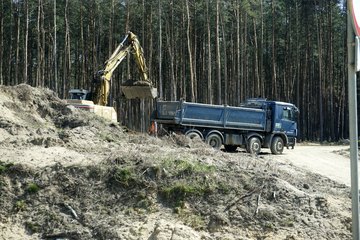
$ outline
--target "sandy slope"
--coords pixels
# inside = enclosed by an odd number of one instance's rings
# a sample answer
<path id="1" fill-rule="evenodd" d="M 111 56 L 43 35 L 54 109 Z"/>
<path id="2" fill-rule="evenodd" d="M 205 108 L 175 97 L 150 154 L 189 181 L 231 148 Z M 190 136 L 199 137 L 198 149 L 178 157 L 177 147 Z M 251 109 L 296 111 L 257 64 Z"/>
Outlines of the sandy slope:
<path id="1" fill-rule="evenodd" d="M 70 108 L 49 90 L 20 85 L 15 87 L 0 87 L 0 228 L 0 239 L 147 239 L 151 240 L 174 239 L 350 239 L 351 214 L 349 208 L 349 188 L 343 184 L 342 173 L 331 171 L 338 167 L 332 163 L 338 157 L 331 153 L 332 149 L 316 147 L 307 148 L 299 146 L 294 151 L 288 150 L 281 157 L 265 153 L 259 156 L 252 156 L 243 152 L 229 153 L 214 150 L 201 142 L 193 142 L 179 135 L 174 135 L 157 138 L 131 132 L 119 125 L 109 123 L 90 114 Z M 322 161 L 322 156 L 330 156 Z M 322 171 L 327 166 L 330 170 Z M 330 176 L 334 181 L 324 176 Z"/>

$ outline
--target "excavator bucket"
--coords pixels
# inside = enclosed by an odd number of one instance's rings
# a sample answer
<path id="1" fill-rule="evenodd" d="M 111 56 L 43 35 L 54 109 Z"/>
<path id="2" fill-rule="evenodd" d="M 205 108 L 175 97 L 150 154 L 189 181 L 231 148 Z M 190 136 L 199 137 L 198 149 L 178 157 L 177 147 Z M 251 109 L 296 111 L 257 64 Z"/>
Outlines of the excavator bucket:
<path id="1" fill-rule="evenodd" d="M 127 99 L 133 99 L 137 98 L 141 99 L 148 98 L 156 98 L 157 96 L 157 89 L 149 86 L 122 86 L 121 88 L 123 93 Z"/>
<path id="2" fill-rule="evenodd" d="M 133 99 L 137 98 L 142 99 L 149 98 L 153 99 L 157 97 L 157 88 L 152 87 L 151 84 L 139 81 L 131 84 L 125 84 L 121 86 L 121 90 L 122 92 L 125 96 L 125 98 L 129 99 Z"/>

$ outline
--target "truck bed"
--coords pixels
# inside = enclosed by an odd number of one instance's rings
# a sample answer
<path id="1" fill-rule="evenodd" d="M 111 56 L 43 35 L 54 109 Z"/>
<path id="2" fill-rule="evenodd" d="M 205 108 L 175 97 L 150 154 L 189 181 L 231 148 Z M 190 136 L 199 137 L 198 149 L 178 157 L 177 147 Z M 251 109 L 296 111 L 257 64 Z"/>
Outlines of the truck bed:
<path id="1" fill-rule="evenodd" d="M 260 109 L 241 107 L 234 107 L 223 105 L 215 105 L 195 103 L 191 103 L 183 101 L 157 101 L 156 120 L 159 123 L 199 127 L 208 127 L 220 129 L 254 130 L 259 131 L 265 131 L 266 125 L 266 112 L 264 109 Z"/>

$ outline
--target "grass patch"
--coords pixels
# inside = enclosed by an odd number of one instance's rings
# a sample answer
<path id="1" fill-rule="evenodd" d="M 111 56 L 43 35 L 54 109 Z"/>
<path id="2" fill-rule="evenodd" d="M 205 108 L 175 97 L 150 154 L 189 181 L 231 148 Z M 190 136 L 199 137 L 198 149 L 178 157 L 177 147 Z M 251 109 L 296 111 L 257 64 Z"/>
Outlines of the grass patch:
<path id="1" fill-rule="evenodd" d="M 196 230 L 203 230 L 206 224 L 204 219 L 200 216 L 195 214 L 190 211 L 189 211 L 183 210 L 185 211 L 180 211 L 178 214 L 179 218 L 187 225 L 191 227 Z"/>
<path id="2" fill-rule="evenodd" d="M 214 166 L 200 163 L 195 160 L 191 161 L 192 160 L 182 159 L 175 159 L 167 158 L 162 161 L 161 166 L 166 169 L 172 172 L 173 172 L 174 175 L 179 176 L 185 175 L 200 174 L 207 174 L 212 173 L 216 171 L 216 167 Z"/>
<path id="3" fill-rule="evenodd" d="M 25 226 L 28 231 L 30 231 L 31 234 L 39 232 L 41 228 L 39 224 L 37 223 L 27 221 L 26 223 L 25 221 Z"/>
<path id="4" fill-rule="evenodd" d="M 12 166 L 14 165 L 10 163 L 7 163 L 7 164 L 0 161 L 0 174 L 4 173 L 5 172 Z"/>
<path id="5" fill-rule="evenodd" d="M 119 168 L 115 169 L 115 171 L 113 175 L 114 180 L 124 186 L 128 186 L 136 182 L 136 174 L 134 169 L 130 167 L 125 167 L 127 168 Z"/>
<path id="6" fill-rule="evenodd" d="M 25 200 L 18 200 L 20 201 L 16 201 L 14 207 L 14 208 L 17 212 L 22 211 L 24 211 L 26 209 L 26 205 Z"/>
<path id="7" fill-rule="evenodd" d="M 161 195 L 167 200 L 172 201 L 177 205 L 189 198 L 194 196 L 198 196 L 198 197 L 202 196 L 210 191 L 211 190 L 207 187 L 203 185 L 187 183 L 188 182 L 178 182 L 173 185 L 163 187 L 160 191 Z"/>
<path id="8" fill-rule="evenodd" d="M 27 192 L 32 194 L 37 193 L 40 189 L 40 188 L 37 184 L 33 183 L 29 183 L 26 189 Z"/>
<path id="9" fill-rule="evenodd" d="M 113 135 L 111 135 L 107 133 L 100 133 L 100 138 L 105 141 L 110 143 L 112 142 L 116 142 L 116 140 Z"/>

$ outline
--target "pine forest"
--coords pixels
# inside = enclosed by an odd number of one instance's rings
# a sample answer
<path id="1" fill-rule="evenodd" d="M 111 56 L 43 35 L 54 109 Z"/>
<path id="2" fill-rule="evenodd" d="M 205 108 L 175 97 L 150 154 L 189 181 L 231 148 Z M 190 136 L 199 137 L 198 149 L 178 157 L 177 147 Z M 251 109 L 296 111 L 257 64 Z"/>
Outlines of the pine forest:
<path id="1" fill-rule="evenodd" d="M 246 99 L 258 97 L 293 103 L 301 110 L 298 125 L 300 132 L 299 140 L 320 141 L 335 141 L 348 137 L 347 56 L 346 31 L 346 4 L 340 0 L 85 0 L 0 0 L 0 84 L 7 85 L 28 84 L 32 86 L 51 88 L 62 99 L 68 98 L 68 91 L 73 88 L 90 89 L 94 73 L 103 68 L 104 64 L 129 30 L 135 33 L 143 47 L 150 78 L 159 91 L 159 98 L 165 100 L 184 100 L 194 102 L 237 106 Z M 132 129 L 145 131 L 156 100 L 127 100 L 121 97 L 120 85 L 127 80 L 139 77 L 134 60 L 129 56 L 115 71 L 111 84 L 110 104 L 117 109 L 120 122 Z"/>

